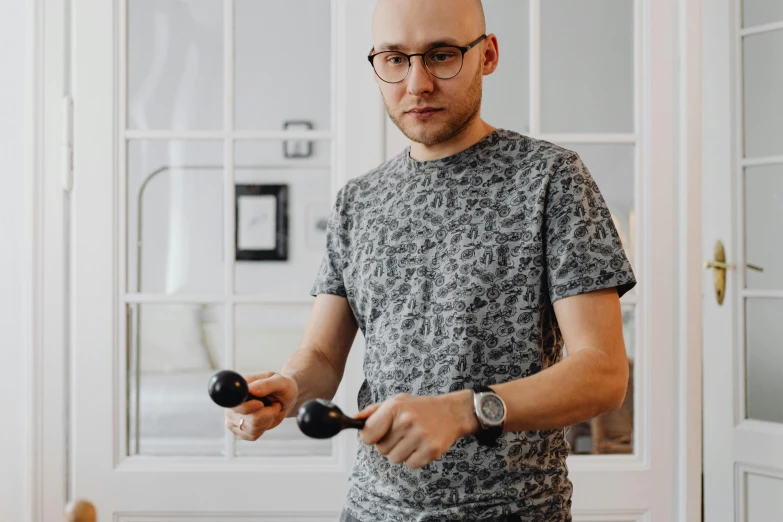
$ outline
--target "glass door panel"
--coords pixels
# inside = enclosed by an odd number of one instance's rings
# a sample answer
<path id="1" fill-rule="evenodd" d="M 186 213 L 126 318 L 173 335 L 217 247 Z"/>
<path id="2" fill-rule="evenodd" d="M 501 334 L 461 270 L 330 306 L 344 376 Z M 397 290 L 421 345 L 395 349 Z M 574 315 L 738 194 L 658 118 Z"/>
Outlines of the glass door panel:
<path id="1" fill-rule="evenodd" d="M 223 125 L 223 2 L 219 0 L 154 0 L 129 0 L 127 6 L 128 21 L 127 32 L 127 128 L 140 130 L 157 129 L 220 129 Z"/>
<path id="2" fill-rule="evenodd" d="M 634 131 L 634 21 L 633 2 L 629 0 L 595 0 L 585 1 L 563 0 L 543 0 L 541 4 L 541 130 L 546 133 L 617 133 Z"/>
<path id="3" fill-rule="evenodd" d="M 223 308 L 219 305 L 196 303 L 135 303 L 128 305 L 130 322 L 128 373 L 128 454 L 160 456 L 214 456 L 222 454 L 224 447 L 224 419 L 223 410 L 209 400 L 206 390 L 210 378 L 222 365 Z"/>
<path id="4" fill-rule="evenodd" d="M 746 302 L 745 312 L 746 350 L 746 418 L 777 423 L 783 423 L 783 371 L 783 340 L 783 299 L 748 298 Z"/>
<path id="5" fill-rule="evenodd" d="M 223 292 L 223 143 L 219 141 L 147 140 L 130 140 L 127 149 L 127 267 L 128 292 L 151 294 L 218 294 Z"/>
<path id="6" fill-rule="evenodd" d="M 299 122 L 307 122 L 316 130 L 331 130 L 331 51 L 331 2 L 323 0 L 287 0 L 283 2 L 248 0 L 237 0 L 235 14 L 235 54 L 236 58 L 235 77 L 235 120 L 237 129 L 262 129 L 283 130 L 287 123 L 292 126 Z"/>
<path id="7" fill-rule="evenodd" d="M 783 21 L 783 2 L 772 0 L 743 0 L 743 27 L 749 27 L 761 25 Z"/>
<path id="8" fill-rule="evenodd" d="M 562 146 L 579 154 L 598 187 L 609 209 L 623 247 L 631 265 L 635 267 L 636 235 L 635 191 L 635 144 L 584 144 L 566 143 Z M 609 412 L 570 428 L 568 436 L 574 454 L 631 454 L 634 449 L 634 403 L 636 324 L 636 304 L 630 303 L 621 305 L 624 337 L 630 373 L 625 402 L 618 411 Z M 623 302 L 630 300 L 637 294 L 634 287 Z"/>
<path id="9" fill-rule="evenodd" d="M 310 310 L 310 305 L 272 304 L 240 304 L 235 307 L 234 336 L 236 371 L 244 375 L 269 371 L 279 372 L 287 361 L 300 346 Z M 286 418 L 279 426 L 264 433 L 257 441 L 252 442 L 236 439 L 236 454 L 240 456 L 267 456 L 274 457 L 297 456 L 329 456 L 332 451 L 332 439 L 313 439 L 304 435 L 299 428 L 295 418 Z"/>
<path id="10" fill-rule="evenodd" d="M 764 269 L 760 271 L 745 267 L 746 288 L 757 290 L 783 290 L 783 240 L 780 232 L 783 228 L 783 163 L 756 167 L 746 167 L 745 172 L 745 253 L 746 262 Z"/>
<path id="11" fill-rule="evenodd" d="M 783 29 L 746 36 L 743 41 L 744 107 L 744 157 L 783 156 L 783 99 L 780 95 L 783 90 L 783 69 L 780 65 L 783 61 Z"/>
<path id="12" fill-rule="evenodd" d="M 529 110 L 529 2 L 525 0 L 491 0 L 484 3 L 484 7 L 488 33 L 494 33 L 498 39 L 500 58 L 500 64 L 493 74 L 484 77 L 481 113 L 482 118 L 498 127 L 525 133 L 530 131 Z"/>
<path id="13" fill-rule="evenodd" d="M 778 65 L 783 59 L 783 29 L 774 25 L 783 19 L 783 9 L 779 2 L 765 2 L 746 0 L 743 4 L 744 26 L 768 26 L 741 36 L 742 100 L 744 131 L 741 136 L 743 167 L 738 174 L 743 180 L 744 212 L 738 215 L 738 228 L 743 231 L 744 265 L 740 267 L 744 276 L 744 300 L 740 325 L 744 325 L 744 394 L 745 418 L 783 424 L 783 407 L 780 398 L 783 394 L 781 338 L 781 318 L 783 314 L 783 243 L 780 232 L 783 222 L 783 133 L 783 104 L 779 94 L 783 88 L 783 72 Z"/>
<path id="14" fill-rule="evenodd" d="M 238 294 L 264 294 L 296 299 L 310 299 L 309 290 L 316 276 L 319 263 L 325 249 L 325 223 L 331 209 L 330 144 L 329 140 L 270 140 L 258 141 L 240 140 L 235 143 L 236 240 L 235 283 L 234 291 Z"/>

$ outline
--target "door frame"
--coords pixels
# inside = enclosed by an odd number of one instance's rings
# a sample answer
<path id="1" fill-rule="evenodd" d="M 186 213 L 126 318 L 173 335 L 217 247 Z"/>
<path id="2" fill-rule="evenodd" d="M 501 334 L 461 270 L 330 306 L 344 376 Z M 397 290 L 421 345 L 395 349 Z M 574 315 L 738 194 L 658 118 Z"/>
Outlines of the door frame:
<path id="1" fill-rule="evenodd" d="M 703 145 L 702 136 L 703 95 L 702 86 L 703 48 L 702 33 L 702 0 L 677 0 L 677 54 L 680 58 L 677 69 L 677 114 L 678 148 L 676 173 L 678 198 L 677 205 L 678 226 L 677 250 L 678 270 L 677 385 L 676 480 L 677 488 L 673 521 L 703 521 L 703 428 L 703 388 L 702 291 L 703 278 L 702 239 L 703 235 L 702 212 Z"/>
<path id="2" fill-rule="evenodd" d="M 68 268 L 63 263 L 68 257 L 67 219 L 69 198 L 62 182 L 62 96 L 69 91 L 68 65 L 70 0 L 29 0 L 28 83 L 31 87 L 27 110 L 29 124 L 26 179 L 27 221 L 25 225 L 29 240 L 25 247 L 27 296 L 24 313 L 27 319 L 25 400 L 27 416 L 23 421 L 29 443 L 26 450 L 27 474 L 25 487 L 28 493 L 26 515 L 28 521 L 59 520 L 69 496 L 67 474 L 69 362 L 66 356 L 68 344 Z M 678 107 L 671 126 L 679 132 L 675 162 L 677 201 L 672 207 L 679 225 L 672 255 L 650 256 L 650 262 L 677 260 L 680 270 L 670 272 L 677 277 L 674 288 L 679 306 L 669 319 L 676 322 L 676 401 L 673 479 L 675 483 L 672 520 L 701 520 L 702 436 L 701 319 L 702 270 L 701 173 L 702 153 L 701 130 L 701 0 L 673 0 L 654 4 L 667 4 L 677 17 L 677 49 L 681 59 L 667 80 L 674 80 Z M 350 138 L 360 140 L 362 135 L 358 125 Z M 378 116 L 379 121 L 386 116 L 381 107 Z M 659 16 L 663 16 L 668 9 L 660 6 Z"/>
<path id="3" fill-rule="evenodd" d="M 24 310 L 26 336 L 24 345 L 25 371 L 24 399 L 26 416 L 23 422 L 27 444 L 25 449 L 26 475 L 24 481 L 26 522 L 63 519 L 67 495 L 67 454 L 68 432 L 66 421 L 68 408 L 67 360 L 65 354 L 67 334 L 66 299 L 67 291 L 66 238 L 68 195 L 63 186 L 63 97 L 69 91 L 68 56 L 70 47 L 69 20 L 70 0 L 28 0 L 27 33 L 27 141 L 24 197 L 26 202 L 24 264 L 26 272 Z"/>

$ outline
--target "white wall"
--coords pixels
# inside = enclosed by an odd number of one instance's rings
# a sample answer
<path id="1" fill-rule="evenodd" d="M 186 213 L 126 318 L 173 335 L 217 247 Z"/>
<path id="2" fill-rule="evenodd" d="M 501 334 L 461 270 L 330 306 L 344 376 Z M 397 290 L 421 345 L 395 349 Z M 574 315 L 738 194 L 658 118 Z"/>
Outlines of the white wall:
<path id="1" fill-rule="evenodd" d="M 25 328 L 24 291 L 25 269 L 22 263 L 26 226 L 25 195 L 25 98 L 27 17 L 27 2 L 0 2 L 0 69 L 2 76 L 0 83 L 0 216 L 0 367 L 2 374 L 0 381 L 0 521 L 24 521 L 26 490 L 24 438 L 25 429 L 24 393 L 27 383 L 25 377 Z"/>

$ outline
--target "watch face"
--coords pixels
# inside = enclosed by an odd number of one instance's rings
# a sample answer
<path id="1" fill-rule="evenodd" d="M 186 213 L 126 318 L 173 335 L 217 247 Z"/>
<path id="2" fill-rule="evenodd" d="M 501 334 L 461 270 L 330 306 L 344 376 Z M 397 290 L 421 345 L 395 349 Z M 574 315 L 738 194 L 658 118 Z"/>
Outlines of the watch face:
<path id="1" fill-rule="evenodd" d="M 501 400 L 497 397 L 493 395 L 487 395 L 482 398 L 480 405 L 480 409 L 483 415 L 491 422 L 500 422 L 504 415 L 504 406 Z"/>

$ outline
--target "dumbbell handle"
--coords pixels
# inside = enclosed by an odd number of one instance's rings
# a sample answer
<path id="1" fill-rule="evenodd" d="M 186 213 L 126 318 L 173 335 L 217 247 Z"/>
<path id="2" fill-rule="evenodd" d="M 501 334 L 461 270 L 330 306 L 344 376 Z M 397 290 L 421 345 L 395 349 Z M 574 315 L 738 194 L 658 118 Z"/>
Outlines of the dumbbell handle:
<path id="1" fill-rule="evenodd" d="M 273 402 L 272 400 L 267 397 L 258 397 L 250 393 L 249 392 L 247 397 L 246 402 L 250 400 L 256 400 L 260 401 L 266 406 L 270 406 Z"/>

